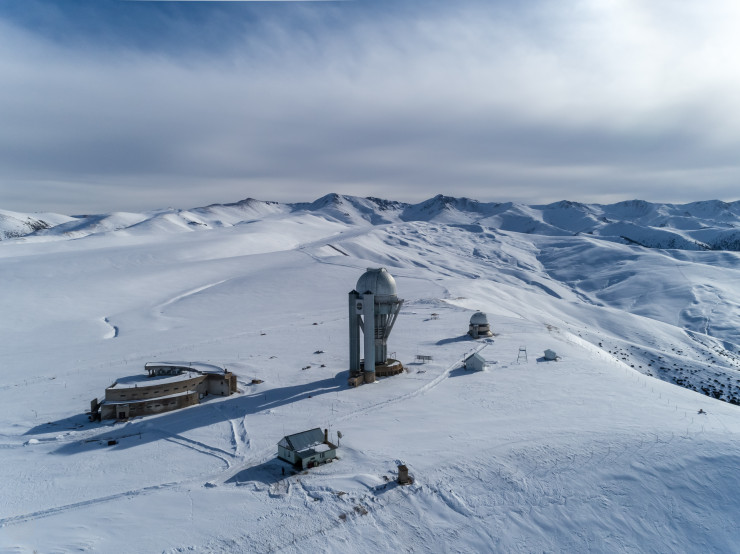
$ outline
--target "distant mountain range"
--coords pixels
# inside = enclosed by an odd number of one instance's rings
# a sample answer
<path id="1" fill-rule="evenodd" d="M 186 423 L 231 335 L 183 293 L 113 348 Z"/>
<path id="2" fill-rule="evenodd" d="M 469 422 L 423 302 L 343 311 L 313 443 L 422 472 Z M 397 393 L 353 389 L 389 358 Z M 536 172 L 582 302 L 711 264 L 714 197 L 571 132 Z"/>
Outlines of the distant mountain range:
<path id="1" fill-rule="evenodd" d="M 662 249 L 740 251 L 740 201 L 730 203 L 714 200 L 680 204 L 655 203 L 633 200 L 605 205 L 562 201 L 545 205 L 526 205 L 514 203 L 487 203 L 469 199 L 439 195 L 418 204 L 411 204 L 370 197 L 365 198 L 334 194 L 330 194 L 309 203 L 282 203 L 262 201 L 249 198 L 236 203 L 211 205 L 192 209 L 167 209 L 141 213 L 115 212 L 105 214 L 70 216 L 52 213 L 22 213 L 0 210 L 0 240 L 18 239 L 31 240 L 63 240 L 110 232 L 132 234 L 167 233 L 194 231 L 245 224 L 257 219 L 285 217 L 299 212 L 351 225 L 384 225 L 398 222 L 423 221 L 457 225 L 471 225 L 511 232 L 552 236 L 588 235 L 598 239 Z"/>

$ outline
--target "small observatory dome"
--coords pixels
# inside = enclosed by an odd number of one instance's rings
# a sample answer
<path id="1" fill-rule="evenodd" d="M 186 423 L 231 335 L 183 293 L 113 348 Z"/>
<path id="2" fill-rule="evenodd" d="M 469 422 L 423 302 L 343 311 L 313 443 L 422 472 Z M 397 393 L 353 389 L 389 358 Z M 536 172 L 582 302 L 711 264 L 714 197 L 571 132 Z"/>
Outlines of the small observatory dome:
<path id="1" fill-rule="evenodd" d="M 384 268 L 368 268 L 366 272 L 360 277 L 357 283 L 356 290 L 362 295 L 368 291 L 377 296 L 396 296 L 396 285 L 395 281 L 388 271 Z"/>
<path id="2" fill-rule="evenodd" d="M 491 337 L 492 335 L 486 313 L 478 311 L 471 316 L 468 335 L 475 339 L 482 337 Z"/>
<path id="3" fill-rule="evenodd" d="M 472 325 L 489 325 L 487 317 L 485 313 L 479 311 L 475 313 L 471 316 L 470 323 Z"/>

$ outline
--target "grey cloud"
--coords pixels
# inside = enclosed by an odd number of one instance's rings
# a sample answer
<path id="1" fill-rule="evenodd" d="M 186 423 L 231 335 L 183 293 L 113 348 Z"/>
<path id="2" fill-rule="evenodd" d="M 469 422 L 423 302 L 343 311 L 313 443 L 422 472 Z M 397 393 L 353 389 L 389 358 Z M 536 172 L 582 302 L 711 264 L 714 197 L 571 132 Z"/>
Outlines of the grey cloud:
<path id="1" fill-rule="evenodd" d="M 309 200 L 330 191 L 417 201 L 438 192 L 489 200 L 546 201 L 563 199 L 601 201 L 632 197 L 668 201 L 715 197 L 732 200 L 740 169 L 735 162 L 740 126 L 734 77 L 711 69 L 694 72 L 696 58 L 671 67 L 677 52 L 698 39 L 693 35 L 682 42 L 672 20 L 666 29 L 633 6 L 607 13 L 593 2 L 573 2 L 580 9 L 569 16 L 548 2 L 526 12 L 493 12 L 476 3 L 453 14 L 432 12 L 395 21 L 352 20 L 350 32 L 320 30 L 312 34 L 292 32 L 273 20 L 227 54 L 177 57 L 122 50 L 97 52 L 61 47 L 0 23 L 0 62 L 5 80 L 0 93 L 0 194 L 16 203 L 2 208 L 74 211 L 105 211 L 235 200 L 247 196 L 281 200 Z M 708 60 L 731 39 L 706 37 L 699 32 Z M 664 50 L 644 53 L 644 61 L 631 57 L 642 45 L 661 44 Z M 615 25 L 634 25 L 634 37 L 623 42 Z M 627 56 L 619 56 L 618 47 L 627 46 Z"/>

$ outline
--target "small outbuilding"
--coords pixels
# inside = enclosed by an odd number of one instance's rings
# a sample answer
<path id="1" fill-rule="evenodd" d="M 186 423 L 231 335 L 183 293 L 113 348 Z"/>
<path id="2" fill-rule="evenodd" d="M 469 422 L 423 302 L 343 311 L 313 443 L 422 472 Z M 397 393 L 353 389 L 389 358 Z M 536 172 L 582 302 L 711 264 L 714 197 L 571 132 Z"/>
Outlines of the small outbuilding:
<path id="1" fill-rule="evenodd" d="M 468 335 L 475 339 L 482 337 L 491 337 L 492 333 L 490 327 L 487 316 L 485 313 L 478 311 L 471 316 Z"/>
<path id="2" fill-rule="evenodd" d="M 480 353 L 476 352 L 464 360 L 464 366 L 466 370 L 480 371 L 484 370 L 487 364 L 486 360 Z"/>
<path id="3" fill-rule="evenodd" d="M 310 468 L 333 460 L 336 456 L 336 451 L 338 447 L 329 442 L 328 437 L 328 430 L 323 431 L 319 428 L 309 430 L 284 437 L 278 444 L 278 458 L 282 459 L 302 469 Z"/>

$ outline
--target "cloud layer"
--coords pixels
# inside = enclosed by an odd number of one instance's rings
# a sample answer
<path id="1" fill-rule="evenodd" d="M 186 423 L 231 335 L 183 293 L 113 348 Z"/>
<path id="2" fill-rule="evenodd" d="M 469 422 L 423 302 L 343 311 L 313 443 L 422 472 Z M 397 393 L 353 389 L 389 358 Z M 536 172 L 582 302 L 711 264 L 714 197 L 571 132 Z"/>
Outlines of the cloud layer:
<path id="1" fill-rule="evenodd" d="M 281 200 L 309 200 L 330 191 L 417 201 L 439 192 L 488 200 L 513 200 L 536 203 L 564 198 L 592 202 L 638 197 L 650 200 L 683 201 L 706 198 L 737 199 L 740 126 L 740 74 L 733 69 L 740 9 L 730 2 L 651 2 L 594 0 L 526 3 L 370 2 L 189 5 L 84 3 L 69 11 L 62 3 L 26 1 L 25 8 L 0 11 L 0 195 L 5 209 L 83 212 L 193 205 L 253 197 Z"/>

